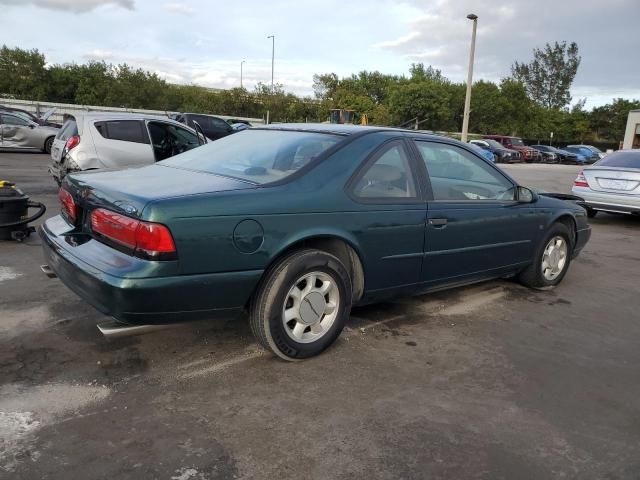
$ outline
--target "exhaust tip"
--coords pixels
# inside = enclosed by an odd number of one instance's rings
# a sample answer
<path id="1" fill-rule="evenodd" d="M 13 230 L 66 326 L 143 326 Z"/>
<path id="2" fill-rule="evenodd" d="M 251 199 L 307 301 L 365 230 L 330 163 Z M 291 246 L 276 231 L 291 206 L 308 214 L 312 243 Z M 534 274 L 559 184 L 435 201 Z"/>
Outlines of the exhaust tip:
<path id="1" fill-rule="evenodd" d="M 43 273 L 49 278 L 57 278 L 57 277 L 56 273 L 52 270 L 50 266 L 46 265 L 41 265 L 40 268 Z"/>
<path id="2" fill-rule="evenodd" d="M 110 320 L 97 324 L 97 327 L 106 339 L 110 339 L 136 335 L 140 335 L 152 332 L 167 329 L 176 326 L 172 324 L 146 325 L 131 325 L 125 324 L 116 320 Z"/>

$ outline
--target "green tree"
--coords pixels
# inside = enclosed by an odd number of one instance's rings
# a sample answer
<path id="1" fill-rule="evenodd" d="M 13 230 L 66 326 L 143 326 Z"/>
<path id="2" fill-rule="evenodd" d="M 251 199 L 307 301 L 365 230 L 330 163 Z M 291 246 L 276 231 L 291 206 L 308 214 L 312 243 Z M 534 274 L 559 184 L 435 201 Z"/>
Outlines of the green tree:
<path id="1" fill-rule="evenodd" d="M 45 56 L 36 49 L 30 50 L 25 50 L 18 48 L 13 49 L 3 46 L 0 50 L 0 94 L 5 94 L 21 98 L 27 98 L 35 100 L 44 100 L 46 97 L 46 79 Z"/>
<path id="2" fill-rule="evenodd" d="M 553 43 L 554 45 L 547 43 L 544 49 L 535 48 L 533 52 L 533 60 L 529 63 L 520 63 L 516 61 L 512 67 L 512 74 L 515 79 L 523 83 L 530 98 L 540 105 L 549 108 L 562 108 L 571 102 L 570 88 L 577 72 L 581 59 L 578 53 L 578 46 L 574 41 L 568 45 L 566 41 Z"/>

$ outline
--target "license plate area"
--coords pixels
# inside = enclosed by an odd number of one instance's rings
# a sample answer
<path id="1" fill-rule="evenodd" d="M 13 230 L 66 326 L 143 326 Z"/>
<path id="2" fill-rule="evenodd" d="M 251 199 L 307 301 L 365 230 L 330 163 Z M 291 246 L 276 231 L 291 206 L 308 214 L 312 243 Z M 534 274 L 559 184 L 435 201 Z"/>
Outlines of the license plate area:
<path id="1" fill-rule="evenodd" d="M 631 182 L 627 180 L 601 178 L 597 178 L 598 184 L 603 188 L 612 190 L 616 190 L 627 191 L 633 189 L 637 182 Z"/>

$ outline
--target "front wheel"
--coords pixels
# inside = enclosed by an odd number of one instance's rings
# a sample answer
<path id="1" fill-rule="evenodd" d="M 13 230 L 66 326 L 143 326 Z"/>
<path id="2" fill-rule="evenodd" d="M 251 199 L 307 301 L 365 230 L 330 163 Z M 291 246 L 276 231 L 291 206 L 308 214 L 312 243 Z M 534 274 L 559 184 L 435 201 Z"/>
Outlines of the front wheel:
<path id="1" fill-rule="evenodd" d="M 253 334 L 262 345 L 280 358 L 291 361 L 311 357 L 319 354 L 329 347 L 339 336 L 350 314 L 352 293 L 350 277 L 346 269 L 337 257 L 319 250 L 299 250 L 286 256 L 268 271 L 252 300 L 250 310 L 250 323 Z"/>
<path id="2" fill-rule="evenodd" d="M 555 223 L 548 231 L 544 239 L 539 246 L 533 263 L 520 273 L 518 278 L 521 283 L 529 287 L 539 289 L 546 289 L 551 288 L 559 284 L 566 274 L 571 260 L 571 254 L 573 247 L 570 232 L 566 225 L 559 223 Z"/>

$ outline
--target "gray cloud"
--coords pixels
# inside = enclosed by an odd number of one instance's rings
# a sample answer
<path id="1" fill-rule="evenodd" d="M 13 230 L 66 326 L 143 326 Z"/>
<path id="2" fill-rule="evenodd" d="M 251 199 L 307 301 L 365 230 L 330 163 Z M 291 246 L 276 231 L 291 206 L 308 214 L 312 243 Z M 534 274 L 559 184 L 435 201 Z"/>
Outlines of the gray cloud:
<path id="1" fill-rule="evenodd" d="M 0 5 L 13 5 L 17 6 L 34 5 L 42 8 L 55 10 L 68 11 L 79 13 L 83 13 L 91 11 L 103 5 L 115 5 L 130 10 L 134 10 L 134 0 L 0 0 Z"/>
<path id="2" fill-rule="evenodd" d="M 172 13 L 176 13 L 186 15 L 190 15 L 196 12 L 195 11 L 194 8 L 188 5 L 181 3 L 174 2 L 172 3 L 167 3 L 163 5 L 163 9 L 167 11 Z"/>
<path id="3" fill-rule="evenodd" d="M 599 96 L 603 91 L 633 92 L 640 98 L 640 66 L 637 49 L 640 38 L 637 22 L 640 17 L 640 2 L 636 0 L 536 0 L 484 0 L 481 4 L 473 0 L 450 1 L 438 0 L 425 9 L 424 3 L 417 1 L 405 2 L 416 8 L 424 9 L 422 14 L 409 21 L 406 27 L 407 33 L 397 38 L 382 39 L 376 46 L 404 56 L 409 61 L 432 64 L 453 79 L 460 81 L 464 79 L 471 35 L 471 22 L 465 18 L 467 13 L 475 13 L 479 16 L 475 71 L 474 77 L 495 80 L 509 76 L 512 62 L 531 60 L 533 47 L 543 47 L 546 42 L 566 40 L 578 42 L 582 61 L 574 86 L 574 94 Z"/>

